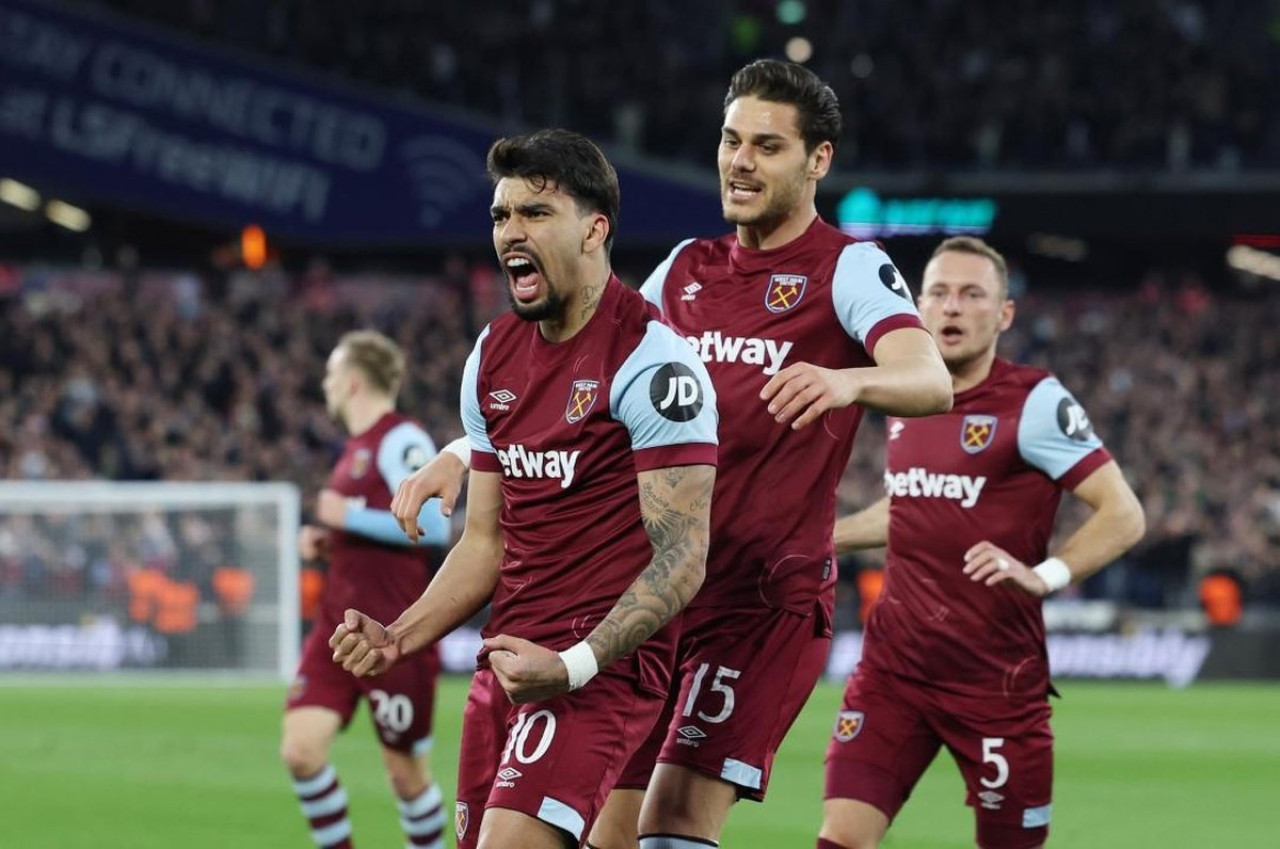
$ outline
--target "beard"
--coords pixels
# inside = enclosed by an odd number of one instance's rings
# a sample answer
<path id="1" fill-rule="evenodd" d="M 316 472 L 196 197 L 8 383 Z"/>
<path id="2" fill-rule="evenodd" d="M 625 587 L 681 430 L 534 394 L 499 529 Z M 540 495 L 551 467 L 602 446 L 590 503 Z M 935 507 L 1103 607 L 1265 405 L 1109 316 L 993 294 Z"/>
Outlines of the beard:
<path id="1" fill-rule="evenodd" d="M 536 322 L 560 317 L 564 310 L 564 300 L 560 293 L 550 288 L 544 279 L 544 286 L 547 290 L 545 297 L 539 301 L 527 304 L 517 301 L 513 293 L 508 288 L 508 301 L 514 313 L 521 319 L 531 322 Z"/>
<path id="2" fill-rule="evenodd" d="M 756 227 L 765 226 L 784 219 L 798 206 L 803 195 L 806 184 L 805 174 L 801 170 L 793 180 L 779 181 L 772 190 L 766 188 L 764 206 L 759 211 L 733 206 L 723 201 L 723 196 L 728 190 L 729 177 L 722 178 L 722 214 L 727 222 L 736 226 Z"/>

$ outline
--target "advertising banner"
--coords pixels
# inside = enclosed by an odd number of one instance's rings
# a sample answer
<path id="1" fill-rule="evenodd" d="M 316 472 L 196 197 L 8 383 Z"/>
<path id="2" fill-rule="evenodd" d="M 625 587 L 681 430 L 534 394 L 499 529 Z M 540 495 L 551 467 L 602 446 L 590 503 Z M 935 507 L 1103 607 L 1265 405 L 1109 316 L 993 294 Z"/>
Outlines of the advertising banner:
<path id="1" fill-rule="evenodd" d="M 237 54 L 211 49 L 159 30 L 33 0 L 0 0 L 0 173 L 79 203 L 100 203 L 234 228 L 254 222 L 275 236 L 340 245 L 381 245 L 487 241 L 491 188 L 485 173 L 485 153 L 500 131 L 435 114 L 418 105 L 375 96 L 351 86 L 284 71 Z M 630 168 L 620 168 L 627 242 L 665 242 L 723 230 L 716 193 Z"/>

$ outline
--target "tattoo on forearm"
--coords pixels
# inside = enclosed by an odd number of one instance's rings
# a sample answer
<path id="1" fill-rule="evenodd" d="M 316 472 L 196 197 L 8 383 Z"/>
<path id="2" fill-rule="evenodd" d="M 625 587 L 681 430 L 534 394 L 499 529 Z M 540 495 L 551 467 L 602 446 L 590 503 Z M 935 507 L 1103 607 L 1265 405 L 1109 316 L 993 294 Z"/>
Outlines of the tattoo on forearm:
<path id="1" fill-rule="evenodd" d="M 714 469 L 705 465 L 665 469 L 655 475 L 641 475 L 640 498 L 642 518 L 653 548 L 652 560 L 615 604 L 612 610 L 587 639 L 603 665 L 631 651 L 682 610 L 701 585 L 709 541 L 709 515 Z"/>

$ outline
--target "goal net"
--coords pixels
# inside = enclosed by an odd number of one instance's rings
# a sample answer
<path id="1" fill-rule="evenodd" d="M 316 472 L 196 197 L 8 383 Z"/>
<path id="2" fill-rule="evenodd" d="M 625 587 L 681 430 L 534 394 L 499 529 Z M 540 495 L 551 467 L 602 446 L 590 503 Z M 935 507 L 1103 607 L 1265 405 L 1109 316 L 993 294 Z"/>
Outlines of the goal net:
<path id="1" fill-rule="evenodd" d="M 0 482 L 0 675 L 18 670 L 99 671 L 155 669 L 188 672 L 233 672 L 285 677 L 292 675 L 298 656 L 300 636 L 297 541 L 300 503 L 297 488 L 287 483 L 193 483 L 13 482 Z"/>

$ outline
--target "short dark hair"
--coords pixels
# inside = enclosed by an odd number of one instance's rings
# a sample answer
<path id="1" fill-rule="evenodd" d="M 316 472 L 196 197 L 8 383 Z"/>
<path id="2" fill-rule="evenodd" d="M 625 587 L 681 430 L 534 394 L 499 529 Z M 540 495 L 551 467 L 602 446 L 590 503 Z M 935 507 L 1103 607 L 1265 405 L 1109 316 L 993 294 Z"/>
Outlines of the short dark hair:
<path id="1" fill-rule="evenodd" d="M 490 148 L 487 159 L 488 174 L 495 184 L 503 178 L 515 177 L 531 180 L 544 185 L 551 181 L 575 199 L 580 211 L 588 210 L 605 215 L 609 225 L 609 232 L 605 242 L 606 252 L 611 249 L 617 226 L 620 204 L 620 191 L 616 172 L 597 145 L 583 135 L 565 129 L 544 129 L 528 134 L 498 139 Z"/>
<path id="2" fill-rule="evenodd" d="M 1008 269 L 1006 261 L 1002 254 L 983 240 L 975 237 L 967 236 L 954 236 L 944 240 L 936 246 L 930 258 L 936 257 L 947 251 L 962 253 L 984 257 L 992 263 L 996 271 L 1002 297 L 1008 298 Z"/>
<path id="3" fill-rule="evenodd" d="M 791 104 L 797 109 L 800 133 L 808 153 L 824 140 L 836 145 L 842 130 L 842 117 L 838 99 L 832 88 L 811 71 L 795 63 L 770 59 L 758 59 L 737 70 L 732 78 L 724 103 L 726 112 L 734 100 L 746 96 L 754 96 L 765 101 Z"/>

